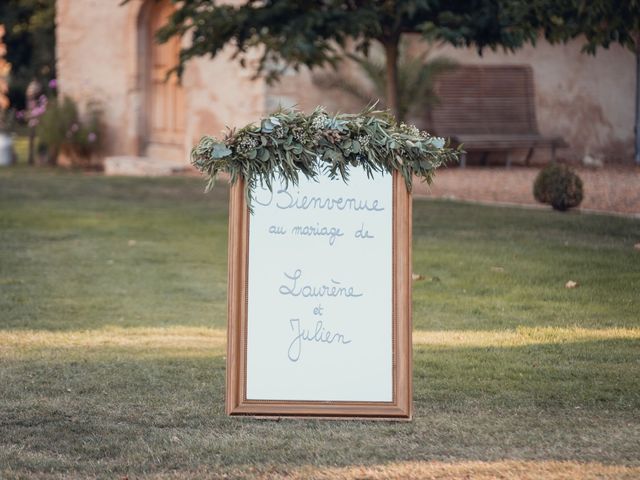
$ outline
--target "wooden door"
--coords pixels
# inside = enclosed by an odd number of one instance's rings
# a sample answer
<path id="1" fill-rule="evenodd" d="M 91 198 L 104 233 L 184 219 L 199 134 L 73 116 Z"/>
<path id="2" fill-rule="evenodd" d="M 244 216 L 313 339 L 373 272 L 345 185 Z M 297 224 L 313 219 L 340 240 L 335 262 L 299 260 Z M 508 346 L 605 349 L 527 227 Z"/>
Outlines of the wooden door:
<path id="1" fill-rule="evenodd" d="M 184 141 L 184 94 L 183 89 L 178 80 L 177 75 L 173 74 L 167 79 L 167 72 L 177 64 L 180 47 L 179 38 L 173 38 L 164 44 L 158 44 L 154 36 L 158 29 L 166 23 L 169 15 L 173 12 L 173 8 L 169 0 L 153 2 L 149 18 L 148 41 L 150 54 L 149 59 L 150 71 L 148 75 L 147 126 L 148 150 L 156 151 L 163 148 L 171 150 L 182 150 Z"/>

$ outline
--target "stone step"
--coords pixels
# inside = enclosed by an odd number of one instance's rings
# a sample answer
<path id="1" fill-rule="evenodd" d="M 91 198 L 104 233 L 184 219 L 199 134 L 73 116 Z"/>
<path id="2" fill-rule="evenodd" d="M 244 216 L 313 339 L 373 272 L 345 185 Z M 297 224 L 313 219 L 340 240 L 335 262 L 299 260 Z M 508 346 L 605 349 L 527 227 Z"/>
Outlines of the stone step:
<path id="1" fill-rule="evenodd" d="M 104 159 L 104 174 L 110 176 L 165 176 L 188 173 L 192 171 L 193 167 L 186 162 L 179 162 L 147 157 L 129 156 L 111 156 Z"/>

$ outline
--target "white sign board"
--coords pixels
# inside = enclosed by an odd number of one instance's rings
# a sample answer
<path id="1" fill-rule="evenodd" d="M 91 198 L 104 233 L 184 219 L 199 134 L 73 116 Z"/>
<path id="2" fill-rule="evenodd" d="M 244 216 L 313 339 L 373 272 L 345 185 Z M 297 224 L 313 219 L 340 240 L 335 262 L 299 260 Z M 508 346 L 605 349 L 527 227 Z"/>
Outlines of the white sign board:
<path id="1" fill-rule="evenodd" d="M 393 192 L 391 175 L 378 174 L 374 179 L 367 178 L 363 169 L 352 169 L 348 184 L 341 180 L 322 176 L 315 181 L 302 178 L 298 187 L 275 183 L 271 191 L 265 188 L 255 190 L 249 233 L 247 352 L 247 400 L 390 401 L 393 393 L 392 362 L 392 218 Z"/>

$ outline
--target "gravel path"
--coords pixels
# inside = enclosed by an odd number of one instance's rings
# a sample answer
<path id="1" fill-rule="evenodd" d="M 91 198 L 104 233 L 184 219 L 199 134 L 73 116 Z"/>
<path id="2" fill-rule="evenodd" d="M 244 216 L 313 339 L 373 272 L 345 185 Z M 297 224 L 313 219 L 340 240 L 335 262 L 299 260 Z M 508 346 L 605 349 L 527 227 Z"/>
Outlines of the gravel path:
<path id="1" fill-rule="evenodd" d="M 436 198 L 445 198 L 494 203 L 506 203 L 541 206 L 534 200 L 532 192 L 533 183 L 539 169 L 519 167 L 508 168 L 478 168 L 468 167 L 463 169 L 459 168 L 449 168 L 438 171 L 434 183 L 430 186 L 416 182 L 414 188 L 414 195 Z M 585 197 L 579 209 L 640 216 L 640 168 L 608 168 L 596 170 L 584 169 L 576 169 L 583 182 Z"/>

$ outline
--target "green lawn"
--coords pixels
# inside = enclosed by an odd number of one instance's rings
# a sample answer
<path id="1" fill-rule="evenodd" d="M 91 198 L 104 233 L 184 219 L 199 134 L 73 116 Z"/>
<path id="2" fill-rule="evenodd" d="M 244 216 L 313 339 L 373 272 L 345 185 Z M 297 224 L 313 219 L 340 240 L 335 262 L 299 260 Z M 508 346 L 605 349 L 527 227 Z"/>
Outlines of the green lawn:
<path id="1" fill-rule="evenodd" d="M 205 196 L 200 178 L 129 179 L 19 167 L 0 170 L 0 478 L 103 477 L 201 478 L 221 476 L 279 478 L 640 478 L 640 252 L 632 248 L 640 239 L 640 220 L 421 200 L 414 201 L 414 271 L 426 277 L 414 283 L 414 382 L 415 418 L 411 423 L 301 420 L 267 421 L 225 417 L 223 404 L 226 307 L 227 188 L 221 185 Z M 579 288 L 565 289 L 567 280 L 578 281 Z"/>

